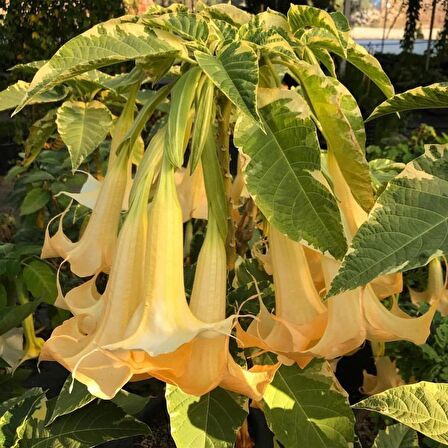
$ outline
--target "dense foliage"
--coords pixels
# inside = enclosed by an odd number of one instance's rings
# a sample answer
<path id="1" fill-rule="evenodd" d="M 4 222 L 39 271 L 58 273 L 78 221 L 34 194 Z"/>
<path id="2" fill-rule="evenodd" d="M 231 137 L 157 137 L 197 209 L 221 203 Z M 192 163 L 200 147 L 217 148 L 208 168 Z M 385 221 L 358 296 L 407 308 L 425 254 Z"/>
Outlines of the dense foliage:
<path id="1" fill-rule="evenodd" d="M 228 4 L 200 5 L 194 13 L 181 5 L 153 7 L 141 16 L 124 16 L 96 26 L 67 42 L 48 60 L 29 64 L 24 68 L 35 73 L 31 83 L 21 79 L 0 93 L 0 109 L 18 112 L 32 104 L 45 104 L 46 113 L 32 125 L 20 160 L 7 176 L 14 182 L 13 202 L 21 213 L 16 222 L 5 214 L 0 251 L 0 347 L 4 403 L 0 404 L 0 440 L 5 446 L 85 448 L 107 441 L 150 433 L 143 416 L 154 387 L 163 383 L 172 436 L 177 446 L 229 447 L 251 445 L 247 418 L 251 405 L 262 411 L 278 445 L 287 447 L 342 448 L 355 444 L 353 411 L 333 372 L 339 358 L 356 352 L 368 341 L 372 342 L 378 372 L 365 378 L 363 392 L 371 396 L 353 407 L 375 411 L 402 422 L 382 431 L 375 442 L 378 448 L 395 436 L 417 446 L 416 430 L 437 442 L 448 443 L 446 385 L 433 382 L 403 385 L 395 365 L 402 369 L 406 379 L 439 381 L 444 378 L 444 369 L 410 369 L 401 358 L 400 341 L 385 351 L 384 344 L 403 340 L 442 366 L 448 303 L 443 255 L 447 253 L 448 193 L 448 151 L 444 139 L 425 128 L 411 142 L 408 154 L 394 154 L 396 161 L 384 158 L 392 148 L 367 148 L 364 120 L 355 98 L 337 78 L 335 59 L 345 59 L 379 88 L 386 100 L 375 108 L 367 120 L 421 108 L 448 107 L 447 84 L 439 83 L 397 94 L 377 60 L 351 38 L 346 17 L 307 6 L 291 5 L 286 15 L 270 10 L 253 16 Z M 23 379 L 38 357 L 43 363 L 56 361 L 71 373 L 60 390 L 46 392 L 40 387 L 23 389 Z M 426 267 L 424 287 L 403 292 L 402 271 Z M 120 64 L 126 69 L 118 75 L 107 74 L 104 68 Z"/>

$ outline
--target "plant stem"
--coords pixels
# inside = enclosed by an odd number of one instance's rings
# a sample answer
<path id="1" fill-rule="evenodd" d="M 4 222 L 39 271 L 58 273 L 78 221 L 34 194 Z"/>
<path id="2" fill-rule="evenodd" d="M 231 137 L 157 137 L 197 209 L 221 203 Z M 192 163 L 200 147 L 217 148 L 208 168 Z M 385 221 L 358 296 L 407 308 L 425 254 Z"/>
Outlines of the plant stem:
<path id="1" fill-rule="evenodd" d="M 227 266 L 228 270 L 233 270 L 236 258 L 235 227 L 232 218 L 233 206 L 233 202 L 231 198 L 232 178 L 230 171 L 230 123 L 232 104 L 226 97 L 222 96 L 219 100 L 218 116 L 218 130 L 217 134 L 218 152 L 218 157 L 224 177 L 224 184 L 228 207 L 228 230 L 226 242 Z"/>

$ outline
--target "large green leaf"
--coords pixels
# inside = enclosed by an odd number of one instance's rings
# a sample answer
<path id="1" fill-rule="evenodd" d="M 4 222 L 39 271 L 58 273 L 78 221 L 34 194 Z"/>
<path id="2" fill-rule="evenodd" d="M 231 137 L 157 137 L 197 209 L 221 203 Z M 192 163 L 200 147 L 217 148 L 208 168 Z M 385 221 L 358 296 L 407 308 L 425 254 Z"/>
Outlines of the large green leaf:
<path id="1" fill-rule="evenodd" d="M 276 100 L 260 109 L 266 133 L 244 117 L 238 121 L 235 131 L 235 144 L 251 159 L 245 170 L 247 186 L 257 205 L 269 221 L 282 232 L 297 241 L 304 240 L 320 251 L 328 251 L 339 259 L 345 254 L 346 246 L 336 200 L 329 191 L 312 173 L 320 173 L 320 149 L 315 127 L 304 103 L 300 104 L 301 99 L 296 93 L 297 108 L 295 111 L 292 98 Z"/>
<path id="2" fill-rule="evenodd" d="M 75 101 L 67 101 L 58 109 L 56 122 L 60 136 L 66 145 L 70 154 L 73 169 L 76 169 L 88 155 L 92 153 L 106 137 L 112 125 L 112 115 L 107 107 L 98 101 L 85 102 Z"/>
<path id="3" fill-rule="evenodd" d="M 166 20 L 166 24 L 171 31 L 183 38 L 187 40 L 206 42 L 209 34 L 207 22 L 201 17 L 199 15 L 185 12 L 181 12 L 168 14 L 166 19 L 163 15 L 162 18 Z"/>
<path id="4" fill-rule="evenodd" d="M 437 83 L 424 87 L 418 87 L 396 95 L 390 98 L 375 108 L 375 109 L 366 121 L 369 121 L 384 115 L 408 110 L 440 108 L 448 108 L 448 82 Z"/>
<path id="5" fill-rule="evenodd" d="M 18 106 L 23 100 L 29 87 L 29 83 L 20 80 L 11 85 L 6 89 L 0 92 L 0 111 L 14 108 Z M 61 100 L 67 95 L 67 91 L 63 89 L 54 89 L 36 96 L 29 102 L 29 104 L 54 102 Z"/>
<path id="6" fill-rule="evenodd" d="M 361 45 L 357 43 L 351 38 L 348 38 L 346 59 L 359 70 L 362 72 L 376 84 L 385 95 L 387 97 L 394 95 L 394 88 L 389 78 L 384 71 L 376 58 L 372 55 Z"/>
<path id="7" fill-rule="evenodd" d="M 50 201 L 51 197 L 48 191 L 44 190 L 40 187 L 36 187 L 29 191 L 26 195 L 20 207 L 20 215 L 22 216 L 31 214 L 36 212 L 43 208 L 46 204 Z"/>
<path id="8" fill-rule="evenodd" d="M 185 393 L 175 386 L 167 385 L 166 397 L 171 426 L 171 434 L 178 448 L 233 448 L 237 431 L 247 415 L 247 411 L 243 408 L 247 406 L 247 401 L 237 395 L 223 389 L 218 388 L 200 397 L 196 397 Z"/>
<path id="9" fill-rule="evenodd" d="M 320 124 L 329 149 L 334 152 L 343 176 L 348 184 L 355 199 L 367 212 L 373 205 L 373 192 L 368 164 L 365 157 L 364 138 L 364 131 L 361 127 L 361 114 L 355 100 L 346 88 L 334 78 L 325 76 L 319 68 L 301 61 L 297 61 L 294 73 L 299 79 L 306 96 Z"/>
<path id="10" fill-rule="evenodd" d="M 341 269 L 333 281 L 329 296 L 366 284 L 378 276 L 389 273 L 403 271 L 425 265 L 434 257 L 448 252 L 448 145 L 432 145 L 426 148 L 426 153 L 406 165 L 403 171 L 391 181 L 379 197 L 366 222 L 360 227 L 344 260 Z"/>
<path id="11" fill-rule="evenodd" d="M 311 28 L 323 28 L 331 33 L 339 39 L 339 33 L 335 23 L 330 14 L 324 10 L 315 7 L 304 5 L 297 5 L 291 4 L 288 14 L 288 20 L 292 31 L 295 33 L 299 31 Z"/>
<path id="12" fill-rule="evenodd" d="M 57 296 L 56 279 L 56 272 L 46 263 L 39 260 L 34 260 L 25 266 L 23 273 L 23 279 L 26 287 L 36 299 L 41 299 L 47 303 L 54 303 Z"/>
<path id="13" fill-rule="evenodd" d="M 416 384 L 400 386 L 370 397 L 353 406 L 358 409 L 366 409 L 380 413 L 385 416 L 390 417 L 406 425 L 439 442 L 448 444 L 448 384 L 440 383 L 421 382 Z"/>
<path id="14" fill-rule="evenodd" d="M 171 163 L 176 167 L 181 167 L 184 160 L 184 151 L 188 141 L 188 137 L 190 118 L 190 112 L 194 99 L 201 71 L 198 67 L 194 67 L 184 74 L 181 77 L 176 83 L 172 90 L 171 97 L 171 103 L 167 126 L 166 146 L 166 153 Z"/>
<path id="15" fill-rule="evenodd" d="M 378 435 L 375 440 L 374 444 L 372 448 L 419 448 L 417 433 L 412 429 L 399 423 L 394 425 L 389 426 L 384 430 L 380 430 Z"/>
<path id="16" fill-rule="evenodd" d="M 147 425 L 126 414 L 111 402 L 105 401 L 100 401 L 88 405 L 69 414 L 59 417 L 52 424 L 45 426 L 51 411 L 50 402 L 42 402 L 39 410 L 35 412 L 27 424 L 23 438 L 20 442 L 19 448 L 90 448 L 108 441 L 126 438 L 138 435 L 144 435 L 150 433 Z"/>
<path id="17" fill-rule="evenodd" d="M 176 54 L 178 50 L 173 47 L 164 39 L 159 38 L 147 30 L 145 25 L 137 23 L 122 23 L 118 20 L 112 20 L 96 26 L 69 41 L 59 49 L 56 53 L 36 74 L 22 103 L 16 110 L 16 113 L 29 102 L 34 96 L 50 89 L 54 86 L 84 72 L 109 65 L 134 59 L 142 59 L 154 56 Z"/>
<path id="18" fill-rule="evenodd" d="M 336 54 L 345 59 L 353 65 L 375 83 L 388 98 L 394 94 L 394 89 L 389 78 L 385 73 L 377 59 L 366 50 L 362 45 L 358 44 L 348 36 L 344 34 L 344 38 L 346 42 L 345 51 L 340 47 L 339 42 L 334 35 L 326 29 L 318 28 L 312 28 L 307 30 L 302 34 L 301 39 L 305 44 L 311 48 L 313 52 L 318 53 L 324 49 Z"/>
<path id="19" fill-rule="evenodd" d="M 40 388 L 33 388 L 28 390 L 23 394 L 21 396 L 12 398 L 0 404 L 0 446 L 7 448 L 12 448 L 17 446 L 16 444 L 21 439 L 26 421 L 38 406 L 45 394 Z"/>
<path id="20" fill-rule="evenodd" d="M 232 103 L 244 113 L 256 122 L 260 121 L 257 110 L 256 99 L 256 93 L 259 75 L 258 62 L 256 54 L 249 45 L 242 42 L 233 42 L 224 48 L 215 56 L 210 55 L 199 51 L 195 51 L 195 57 L 199 65 L 202 69 L 219 89 L 227 96 Z"/>
<path id="21" fill-rule="evenodd" d="M 334 378 L 328 365 L 321 362 L 316 362 L 305 369 L 300 369 L 297 365 L 289 366 L 282 366 L 277 372 L 271 384 L 267 387 L 263 400 L 264 404 L 263 408 L 269 425 L 276 438 L 287 448 L 297 447 L 328 448 L 347 448 L 352 446 L 354 438 L 354 418 L 346 397 L 334 387 Z"/>
<path id="22" fill-rule="evenodd" d="M 46 422 L 47 426 L 54 422 L 57 418 L 75 411 L 87 405 L 97 398 L 89 393 L 85 385 L 73 379 L 71 375 L 70 375 L 65 382 L 57 398 L 51 414 Z"/>

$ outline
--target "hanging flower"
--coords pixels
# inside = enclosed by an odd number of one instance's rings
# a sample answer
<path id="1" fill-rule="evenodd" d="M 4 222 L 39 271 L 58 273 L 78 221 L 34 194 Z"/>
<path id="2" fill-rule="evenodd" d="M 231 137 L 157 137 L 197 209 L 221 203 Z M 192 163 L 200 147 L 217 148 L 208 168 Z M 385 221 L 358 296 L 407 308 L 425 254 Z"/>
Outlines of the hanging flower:
<path id="1" fill-rule="evenodd" d="M 326 306 L 322 301 L 313 281 L 303 246 L 289 239 L 271 226 L 269 238 L 274 280 L 276 310 L 275 315 L 270 313 L 260 300 L 261 312 L 245 333 L 239 326 L 237 335 L 243 346 L 248 347 L 254 346 L 280 354 L 279 359 L 287 365 L 294 361 L 303 368 L 315 356 L 331 359 L 354 350 L 362 343 L 365 337 L 360 300 L 360 293 L 351 291 L 330 299 Z M 322 258 L 323 271 L 327 288 L 338 270 L 338 263 L 330 259 Z"/>
<path id="2" fill-rule="evenodd" d="M 393 361 L 387 356 L 382 356 L 375 359 L 375 364 L 377 372 L 375 376 L 364 371 L 363 372 L 363 384 L 361 390 L 362 393 L 366 395 L 375 395 L 393 387 L 397 387 L 404 384 L 404 381 L 398 372 L 394 361 Z"/>
<path id="3" fill-rule="evenodd" d="M 153 367 L 150 374 L 162 380 L 176 385 L 189 394 L 200 396 L 219 386 L 250 397 L 255 400 L 261 400 L 265 388 L 271 380 L 278 366 L 255 366 L 249 370 L 245 369 L 235 362 L 229 351 L 229 335 L 220 334 L 215 332 L 204 332 L 179 348 L 174 353 L 153 358 Z M 226 313 L 226 254 L 224 242 L 219 232 L 217 224 L 213 217 L 209 213 L 209 218 L 206 237 L 199 256 L 190 303 L 190 310 L 198 320 L 212 324 L 224 321 Z M 167 368 L 167 361 L 175 357 L 179 362 L 172 368 Z"/>
<path id="4" fill-rule="evenodd" d="M 63 232 L 63 220 L 68 209 L 51 220 L 47 226 L 44 243 L 41 254 L 42 258 L 60 257 L 69 262 L 72 273 L 82 277 L 86 277 L 102 271 L 109 271 L 116 247 L 119 222 L 122 206 L 131 181 L 131 163 L 129 151 L 123 150 L 116 156 L 116 150 L 124 135 L 132 124 L 134 111 L 135 95 L 131 95 L 114 129 L 107 173 L 97 193 L 91 193 L 94 188 L 91 179 L 81 197 L 77 196 L 75 199 L 94 205 L 93 210 L 86 228 L 78 242 L 72 242 Z M 54 235 L 50 236 L 49 228 L 52 222 L 59 219 L 58 229 Z"/>
<path id="5" fill-rule="evenodd" d="M 141 188 L 136 187 L 131 207 L 119 236 L 117 252 L 112 265 L 107 287 L 101 300 L 105 305 L 99 320 L 90 314 L 80 314 L 65 322 L 55 330 L 43 348 L 42 359 L 54 359 L 68 368 L 75 378 L 87 385 L 91 393 L 99 397 L 110 398 L 133 376 L 151 375 L 152 371 L 171 370 L 179 373 L 188 365 L 182 361 L 186 348 L 182 350 L 175 356 L 171 353 L 200 334 L 213 335 L 229 335 L 233 324 L 233 317 L 211 322 L 199 320 L 190 309 L 186 300 L 183 281 L 182 215 L 175 188 L 173 168 L 165 162 L 162 168 L 156 193 L 147 213 L 147 203 L 153 176 L 147 175 Z M 163 355 L 164 359 L 154 360 L 157 355 Z"/>

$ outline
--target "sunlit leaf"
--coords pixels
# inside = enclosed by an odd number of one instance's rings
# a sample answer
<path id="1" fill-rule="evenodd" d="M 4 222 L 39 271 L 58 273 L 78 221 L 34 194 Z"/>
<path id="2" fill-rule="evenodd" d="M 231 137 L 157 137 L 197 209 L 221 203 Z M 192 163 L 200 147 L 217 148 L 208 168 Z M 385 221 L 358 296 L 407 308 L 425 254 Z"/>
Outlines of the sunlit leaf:
<path id="1" fill-rule="evenodd" d="M 320 173 L 320 149 L 315 127 L 305 108 L 303 112 L 292 110 L 288 99 L 280 99 L 260 109 L 266 134 L 248 119 L 240 119 L 235 130 L 235 144 L 251 159 L 245 171 L 247 186 L 256 203 L 269 222 L 292 239 L 299 241 L 303 239 L 319 250 L 328 251 L 339 258 L 345 253 L 346 245 L 336 201 L 329 191 L 312 173 Z"/>
<path id="2" fill-rule="evenodd" d="M 0 404 L 0 446 L 12 448 L 17 446 L 18 441 L 21 439 L 26 421 L 36 408 L 44 396 L 44 392 L 38 388 L 33 388 L 26 391 L 23 395 L 12 398 Z"/>
<path id="3" fill-rule="evenodd" d="M 197 51 L 195 53 L 196 60 L 202 69 L 219 89 L 228 97 L 237 108 L 257 122 L 259 122 L 259 118 L 256 103 L 256 92 L 259 74 L 257 57 L 254 51 L 246 44 L 239 42 L 234 42 L 225 47 L 217 56 L 210 55 Z"/>
<path id="4" fill-rule="evenodd" d="M 157 37 L 149 32 L 143 24 L 135 23 L 121 23 L 117 18 L 96 26 L 69 41 L 59 49 L 53 57 L 37 72 L 21 105 L 17 108 L 16 112 L 26 105 L 36 95 L 49 90 L 54 86 L 84 72 L 116 63 L 136 59 L 177 53 L 177 49 L 174 48 L 164 40 Z"/>
<path id="5" fill-rule="evenodd" d="M 24 98 L 29 87 L 29 83 L 20 80 L 11 85 L 6 89 L 0 92 L 0 111 L 15 108 L 21 103 Z M 35 96 L 28 104 L 45 103 L 60 101 L 67 95 L 67 91 L 61 88 L 51 90 L 40 95 Z"/>
<path id="6" fill-rule="evenodd" d="M 396 95 L 390 98 L 378 106 L 376 108 L 368 118 L 367 121 L 369 121 L 384 115 L 408 110 L 440 108 L 448 108 L 448 83 L 437 83 L 424 87 L 418 87 Z"/>
<path id="7" fill-rule="evenodd" d="M 362 116 L 355 100 L 348 90 L 338 81 L 334 78 L 325 76 L 319 68 L 303 62 L 296 62 L 297 69 L 295 73 L 299 79 L 311 106 L 320 124 L 329 149 L 334 152 L 342 173 L 351 190 L 352 194 L 360 205 L 367 211 L 373 206 L 373 192 L 368 165 L 365 156 L 365 133 L 362 121 Z"/>
<path id="8" fill-rule="evenodd" d="M 334 279 L 329 295 L 334 295 L 342 291 L 364 285 L 380 275 L 412 269 L 427 264 L 433 257 L 448 253 L 448 147 L 444 145 L 432 145 L 427 148 L 426 153 L 406 165 L 403 171 L 389 183 L 385 190 L 379 197 L 367 220 L 360 228 L 355 236 L 338 274 Z"/>
<path id="9" fill-rule="evenodd" d="M 428 437 L 444 444 L 448 444 L 448 384 L 440 383 L 421 382 L 416 384 L 400 386 L 370 397 L 353 406 L 357 409 L 365 409 L 381 413 L 381 414 L 394 419 L 420 432 Z"/>
<path id="10" fill-rule="evenodd" d="M 59 134 L 69 150 L 73 169 L 77 168 L 87 156 L 93 152 L 105 138 L 111 128 L 112 122 L 112 115 L 106 106 L 98 101 L 85 102 L 75 101 L 67 101 L 58 109 L 56 122 Z"/>

